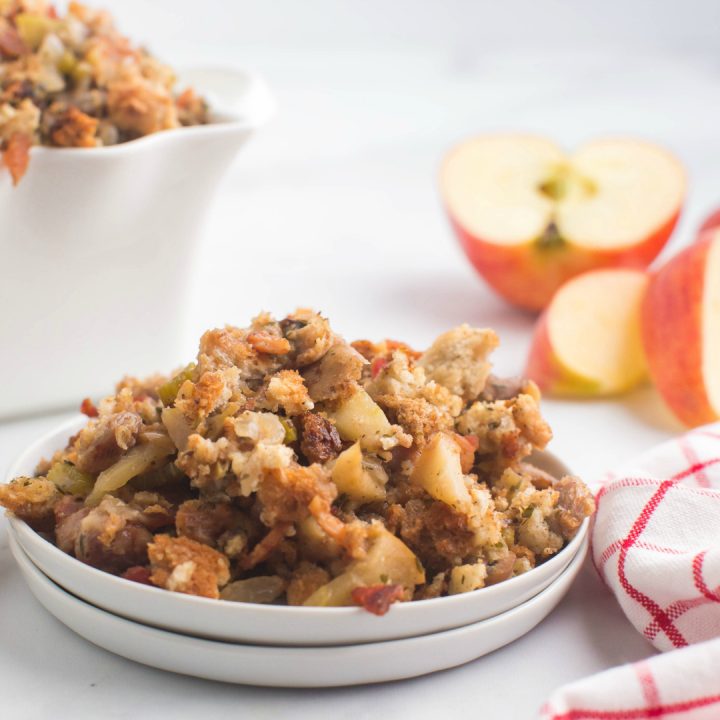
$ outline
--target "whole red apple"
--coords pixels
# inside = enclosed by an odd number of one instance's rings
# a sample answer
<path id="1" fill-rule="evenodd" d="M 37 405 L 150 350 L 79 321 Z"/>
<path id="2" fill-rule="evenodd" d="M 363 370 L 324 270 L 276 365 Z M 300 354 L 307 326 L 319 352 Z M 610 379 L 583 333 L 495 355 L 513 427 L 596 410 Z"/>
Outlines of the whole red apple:
<path id="1" fill-rule="evenodd" d="M 720 208 L 709 215 L 704 221 L 701 225 L 698 232 L 698 237 L 702 236 L 705 232 L 709 230 L 713 230 L 720 227 Z"/>
<path id="2" fill-rule="evenodd" d="M 643 304 L 643 340 L 651 376 L 664 399 L 680 420 L 690 426 L 708 423 L 720 418 L 720 228 L 704 232 L 697 241 L 675 256 L 652 276 Z"/>

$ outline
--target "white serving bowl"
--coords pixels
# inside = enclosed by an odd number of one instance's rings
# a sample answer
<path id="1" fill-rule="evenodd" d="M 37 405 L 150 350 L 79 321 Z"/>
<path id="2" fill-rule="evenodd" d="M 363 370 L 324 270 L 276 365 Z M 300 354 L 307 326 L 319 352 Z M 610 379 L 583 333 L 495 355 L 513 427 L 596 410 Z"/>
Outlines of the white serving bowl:
<path id="1" fill-rule="evenodd" d="M 210 100 L 213 123 L 164 131 L 116 146 L 96 148 L 32 148 L 27 175 L 13 188 L 9 173 L 0 163 L 0 307 L 0 338 L 4 338 L 0 362 L 0 377 L 9 378 L 0 399 L 0 417 L 75 404 L 84 396 L 108 394 L 116 380 L 127 372 L 137 375 L 169 370 L 183 357 L 185 309 L 193 257 L 212 198 L 223 175 L 241 146 L 272 115 L 274 103 L 262 79 L 246 71 L 194 70 L 183 76 Z"/>
<path id="2" fill-rule="evenodd" d="M 576 536 L 562 551 L 532 571 L 479 591 L 440 598 L 394 605 L 385 616 L 379 617 L 355 607 L 324 608 L 236 603 L 203 598 L 171 592 L 122 579 L 84 564 L 63 552 L 44 539 L 21 520 L 10 518 L 10 533 L 30 558 L 49 578 L 69 592 L 109 612 L 149 625 L 191 635 L 226 641 L 288 646 L 320 646 L 353 644 L 393 640 L 438 632 L 478 622 L 497 615 L 521 604 L 551 585 L 567 567 L 582 546 L 587 534 L 588 522 L 584 523 Z M 80 416 L 44 436 L 24 452 L 10 470 L 8 480 L 18 476 L 32 474 L 39 460 L 65 445 L 69 436 L 75 433 L 88 419 Z M 557 477 L 568 470 L 551 453 L 543 452 L 534 456 L 534 463 Z"/>
<path id="3" fill-rule="evenodd" d="M 280 687 L 331 687 L 390 681 L 418 676 L 464 664 L 512 642 L 531 630 L 551 612 L 567 592 L 580 569 L 587 551 L 588 540 L 584 541 L 571 563 L 555 582 L 527 602 L 492 618 L 447 631 L 394 641 L 329 647 L 272 647 L 218 642 L 165 631 L 124 619 L 88 604 L 66 592 L 40 572 L 11 538 L 11 549 L 30 589 L 40 603 L 61 622 L 85 639 L 120 656 L 160 669 L 223 682 Z"/>

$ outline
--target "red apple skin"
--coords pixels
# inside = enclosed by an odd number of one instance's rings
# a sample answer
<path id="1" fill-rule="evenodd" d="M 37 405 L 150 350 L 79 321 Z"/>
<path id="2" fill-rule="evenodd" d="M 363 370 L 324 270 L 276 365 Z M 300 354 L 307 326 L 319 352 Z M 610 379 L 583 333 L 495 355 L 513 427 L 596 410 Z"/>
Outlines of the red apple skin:
<path id="1" fill-rule="evenodd" d="M 468 258 L 477 271 L 498 294 L 514 305 L 533 311 L 540 311 L 548 305 L 555 291 L 569 279 L 581 273 L 594 269 L 619 267 L 644 269 L 651 263 L 664 247 L 676 226 L 680 213 L 680 208 L 672 217 L 643 241 L 630 247 L 606 251 L 585 249 L 566 242 L 558 246 L 543 247 L 540 243 L 536 242 L 513 246 L 501 246 L 471 235 L 449 214 L 451 224 Z"/>
<path id="2" fill-rule="evenodd" d="M 535 381 L 542 393 L 552 393 L 561 375 L 560 367 L 555 359 L 553 349 L 550 342 L 548 328 L 547 313 L 543 313 L 539 318 L 535 326 L 529 354 L 524 376 Z"/>
<path id="3" fill-rule="evenodd" d="M 598 384 L 590 379 L 582 377 L 571 371 L 560 363 L 555 353 L 550 340 L 548 321 L 548 309 L 539 316 L 534 329 L 526 366 L 523 375 L 536 383 L 543 394 L 559 397 L 591 397 L 596 395 L 598 390 Z"/>
<path id="4" fill-rule="evenodd" d="M 642 326 L 643 342 L 652 379 L 669 407 L 682 422 L 691 427 L 711 422 L 717 418 L 706 392 L 702 370 L 702 352 L 703 348 L 702 327 L 703 295 L 706 259 L 715 234 L 710 233 L 677 255 L 651 277 L 642 308 Z"/>
<path id="5" fill-rule="evenodd" d="M 698 231 L 698 238 L 700 238 L 708 231 L 720 228 L 720 208 L 709 215 L 704 221 L 700 227 Z"/>

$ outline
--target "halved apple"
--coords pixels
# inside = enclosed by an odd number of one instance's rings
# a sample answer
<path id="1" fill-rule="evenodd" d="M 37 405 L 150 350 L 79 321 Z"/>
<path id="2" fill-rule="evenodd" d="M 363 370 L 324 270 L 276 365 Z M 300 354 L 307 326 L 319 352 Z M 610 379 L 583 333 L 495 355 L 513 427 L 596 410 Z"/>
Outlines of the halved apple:
<path id="1" fill-rule="evenodd" d="M 593 140 L 569 156 L 548 139 L 525 135 L 489 135 L 477 137 L 455 147 L 444 160 L 440 180 L 442 197 L 453 226 L 470 261 L 492 287 L 513 304 L 533 310 L 545 308 L 554 293 L 566 280 L 583 272 L 603 267 L 645 268 L 662 249 L 675 227 L 685 195 L 685 173 L 680 163 L 666 151 L 649 143 L 627 139 Z"/>
<path id="2" fill-rule="evenodd" d="M 696 242 L 673 258 L 652 277 L 643 306 L 643 339 L 651 375 L 658 389 L 670 408 L 681 421 L 692 427 L 720 419 L 720 229 L 705 232 Z"/>
<path id="3" fill-rule="evenodd" d="M 648 276 L 642 271 L 626 269 L 611 269 L 588 272 L 569 281 L 558 291 L 539 320 L 534 333 L 525 374 L 536 382 L 542 391 L 552 395 L 576 397 L 616 394 L 632 388 L 648 375 L 642 345 L 640 322 L 642 301 L 648 284 Z"/>

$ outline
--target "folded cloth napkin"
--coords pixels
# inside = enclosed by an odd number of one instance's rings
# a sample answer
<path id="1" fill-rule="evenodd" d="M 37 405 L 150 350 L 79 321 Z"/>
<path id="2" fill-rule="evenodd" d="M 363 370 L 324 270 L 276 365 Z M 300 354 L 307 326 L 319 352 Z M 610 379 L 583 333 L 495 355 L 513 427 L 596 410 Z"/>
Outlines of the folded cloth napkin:
<path id="1" fill-rule="evenodd" d="M 720 719 L 720 423 L 697 429 L 655 448 L 607 478 L 597 495 L 598 507 L 592 537 L 592 556 L 598 572 L 618 600 L 629 620 L 659 651 L 670 651 L 632 665 L 621 666 L 563 687 L 556 691 L 540 713 L 543 720 L 626 720 L 646 718 Z"/>

